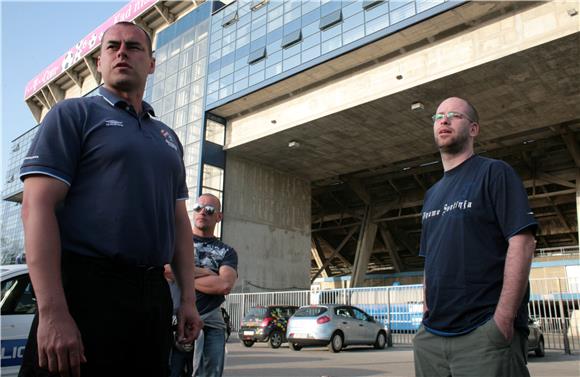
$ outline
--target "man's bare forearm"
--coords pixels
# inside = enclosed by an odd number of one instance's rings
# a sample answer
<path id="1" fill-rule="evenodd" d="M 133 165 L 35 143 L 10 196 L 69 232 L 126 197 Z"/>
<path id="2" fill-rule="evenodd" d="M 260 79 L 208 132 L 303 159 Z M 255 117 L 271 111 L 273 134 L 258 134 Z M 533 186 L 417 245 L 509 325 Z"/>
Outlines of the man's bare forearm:
<path id="1" fill-rule="evenodd" d="M 524 296 L 528 282 L 530 270 L 535 248 L 534 236 L 528 231 L 511 237 L 507 253 L 504 271 L 504 278 L 502 290 L 496 311 L 496 316 L 513 321 Z"/>

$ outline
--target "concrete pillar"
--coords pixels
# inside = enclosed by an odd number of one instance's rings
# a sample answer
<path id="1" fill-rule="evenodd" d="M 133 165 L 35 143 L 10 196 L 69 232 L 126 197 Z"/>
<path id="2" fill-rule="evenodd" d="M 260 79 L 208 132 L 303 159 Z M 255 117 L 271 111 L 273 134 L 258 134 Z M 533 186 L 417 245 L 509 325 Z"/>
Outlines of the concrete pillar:
<path id="1" fill-rule="evenodd" d="M 239 259 L 238 273 L 239 277 L 234 292 L 260 292 L 266 290 L 299 289 L 309 289 L 310 285 L 309 275 L 310 271 L 310 245 L 311 241 L 310 224 L 311 204 L 310 183 L 305 180 L 256 163 L 226 155 L 224 203 L 223 240 L 237 250 Z"/>
<path id="2" fill-rule="evenodd" d="M 358 287 L 363 286 L 368 265 L 373 248 L 377 232 L 377 224 L 372 221 L 371 210 L 371 206 L 367 206 L 364 219 L 358 241 L 351 279 L 351 283 L 350 287 Z"/>
<path id="3" fill-rule="evenodd" d="M 577 223 L 577 230 L 578 236 L 579 246 L 580 248 L 580 169 L 579 167 L 576 171 L 576 203 Z"/>

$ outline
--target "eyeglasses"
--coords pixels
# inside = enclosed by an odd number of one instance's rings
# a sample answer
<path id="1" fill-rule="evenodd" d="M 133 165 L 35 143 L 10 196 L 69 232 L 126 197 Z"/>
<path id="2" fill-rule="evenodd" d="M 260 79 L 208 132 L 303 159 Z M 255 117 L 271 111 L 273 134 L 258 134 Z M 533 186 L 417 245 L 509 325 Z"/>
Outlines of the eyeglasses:
<path id="1" fill-rule="evenodd" d="M 204 206 L 200 204 L 196 204 L 194 208 L 192 209 L 197 213 L 201 213 L 203 209 L 203 212 L 204 210 L 206 214 L 210 216 L 214 214 L 216 212 L 216 208 L 215 207 L 210 205 L 206 205 Z"/>
<path id="2" fill-rule="evenodd" d="M 470 121 L 470 122 L 474 122 L 472 120 L 464 114 L 457 112 L 449 111 L 451 112 L 443 113 L 437 113 L 432 116 L 432 118 L 434 123 L 443 119 L 446 118 L 450 121 L 453 119 L 466 119 Z"/>

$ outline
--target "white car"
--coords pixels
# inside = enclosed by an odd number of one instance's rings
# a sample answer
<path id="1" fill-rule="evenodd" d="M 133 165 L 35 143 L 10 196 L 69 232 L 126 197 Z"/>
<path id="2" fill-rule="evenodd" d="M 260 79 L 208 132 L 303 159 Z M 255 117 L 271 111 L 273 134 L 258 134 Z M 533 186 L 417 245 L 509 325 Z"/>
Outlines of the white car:
<path id="1" fill-rule="evenodd" d="M 20 367 L 30 328 L 36 309 L 36 302 L 30 281 L 27 265 L 21 264 L 17 265 L 6 265 L 0 267 L 1 287 L 1 376 L 17 376 Z"/>

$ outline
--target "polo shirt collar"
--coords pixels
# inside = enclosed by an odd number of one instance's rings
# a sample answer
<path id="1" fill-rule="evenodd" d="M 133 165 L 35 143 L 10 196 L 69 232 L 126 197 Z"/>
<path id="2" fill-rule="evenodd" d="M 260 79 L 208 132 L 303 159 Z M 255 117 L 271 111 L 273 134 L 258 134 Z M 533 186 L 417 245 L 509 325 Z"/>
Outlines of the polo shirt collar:
<path id="1" fill-rule="evenodd" d="M 102 85 L 98 90 L 98 94 L 102 97 L 112 106 L 116 107 L 120 104 L 124 105 L 128 105 L 127 101 L 119 97 L 104 87 Z M 154 110 L 151 105 L 144 101 L 142 101 L 142 105 L 143 111 L 147 113 L 151 116 L 155 116 Z M 120 106 L 123 108 L 126 106 Z"/>

